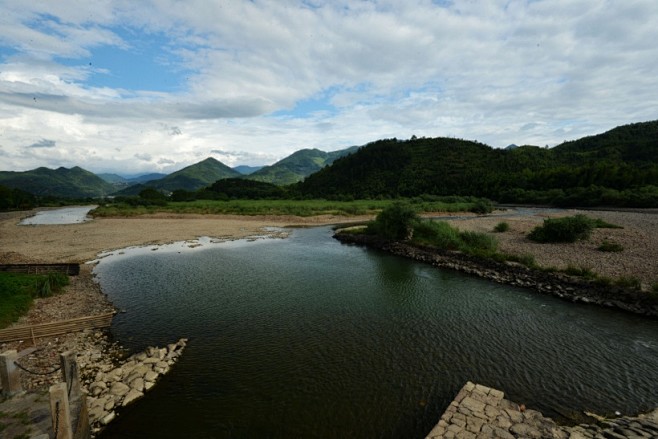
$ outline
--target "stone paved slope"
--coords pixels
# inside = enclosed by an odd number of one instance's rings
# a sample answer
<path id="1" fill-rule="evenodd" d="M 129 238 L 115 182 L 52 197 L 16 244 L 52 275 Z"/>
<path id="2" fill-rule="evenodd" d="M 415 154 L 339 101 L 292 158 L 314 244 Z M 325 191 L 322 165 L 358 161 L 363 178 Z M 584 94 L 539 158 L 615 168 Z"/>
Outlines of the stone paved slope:
<path id="1" fill-rule="evenodd" d="M 573 427 L 561 426 L 551 419 L 543 416 L 540 412 L 527 409 L 523 406 L 504 399 L 504 392 L 481 385 L 468 382 L 461 390 L 442 416 L 439 422 L 425 439 L 491 439 L 495 438 L 508 439 L 524 438 L 537 439 L 547 438 L 556 439 L 605 439 L 628 438 L 633 439 L 658 438 L 658 409 L 648 414 L 635 417 L 624 417 L 610 420 L 601 418 L 597 424 L 583 424 Z"/>

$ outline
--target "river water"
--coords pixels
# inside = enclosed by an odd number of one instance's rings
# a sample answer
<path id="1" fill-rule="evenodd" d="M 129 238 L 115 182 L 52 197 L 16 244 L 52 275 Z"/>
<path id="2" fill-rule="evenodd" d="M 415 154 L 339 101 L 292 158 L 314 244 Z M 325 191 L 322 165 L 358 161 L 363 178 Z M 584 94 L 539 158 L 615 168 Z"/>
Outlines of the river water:
<path id="1" fill-rule="evenodd" d="M 582 411 L 633 413 L 658 406 L 658 322 L 598 307 L 572 304 L 521 289 L 508 287 L 360 247 L 344 245 L 332 239 L 330 228 L 296 229 L 288 239 L 237 241 L 188 249 L 184 246 L 144 250 L 103 259 L 95 270 L 108 297 L 127 313 L 116 315 L 111 331 L 124 346 L 136 351 L 151 345 L 163 346 L 185 336 L 191 340 L 180 362 L 141 400 L 120 413 L 101 438 L 250 438 L 257 437 L 280 438 L 420 438 L 427 434 L 461 386 L 469 380 L 504 390 L 507 397 L 555 417 Z"/>
<path id="2" fill-rule="evenodd" d="M 92 219 L 87 214 L 97 206 L 92 206 L 69 207 L 51 210 L 45 210 L 37 212 L 35 215 L 24 219 L 18 224 L 22 225 L 45 225 L 68 224 L 73 224 L 85 222 Z"/>

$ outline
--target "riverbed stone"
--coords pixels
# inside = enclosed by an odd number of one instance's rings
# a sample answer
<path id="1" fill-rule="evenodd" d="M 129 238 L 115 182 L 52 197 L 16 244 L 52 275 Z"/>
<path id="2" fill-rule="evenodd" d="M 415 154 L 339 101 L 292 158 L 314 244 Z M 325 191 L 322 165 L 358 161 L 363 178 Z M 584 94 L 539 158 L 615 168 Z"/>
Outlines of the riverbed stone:
<path id="1" fill-rule="evenodd" d="M 111 386 L 110 391 L 110 393 L 114 395 L 121 396 L 125 395 L 126 394 L 130 391 L 130 387 L 122 382 L 116 382 Z"/>
<path id="2" fill-rule="evenodd" d="M 125 406 L 142 397 L 143 393 L 134 389 L 130 389 L 130 390 L 125 396 L 123 400 L 122 405 Z"/>

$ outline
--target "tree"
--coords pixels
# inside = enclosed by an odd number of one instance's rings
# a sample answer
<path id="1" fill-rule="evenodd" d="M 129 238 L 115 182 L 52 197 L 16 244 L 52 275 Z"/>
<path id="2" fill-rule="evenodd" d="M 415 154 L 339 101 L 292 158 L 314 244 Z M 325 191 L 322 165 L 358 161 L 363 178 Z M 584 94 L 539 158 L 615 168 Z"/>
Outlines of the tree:
<path id="1" fill-rule="evenodd" d="M 407 205 L 399 202 L 391 205 L 378 214 L 371 226 L 378 235 L 385 238 L 395 240 L 404 240 L 409 238 L 412 231 L 414 223 L 419 219 L 414 209 Z"/>

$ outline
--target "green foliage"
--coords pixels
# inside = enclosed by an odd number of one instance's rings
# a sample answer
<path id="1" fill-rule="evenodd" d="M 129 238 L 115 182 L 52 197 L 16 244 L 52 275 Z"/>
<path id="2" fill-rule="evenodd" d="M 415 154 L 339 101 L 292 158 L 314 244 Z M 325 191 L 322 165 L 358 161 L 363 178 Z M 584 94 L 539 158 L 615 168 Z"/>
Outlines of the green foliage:
<path id="1" fill-rule="evenodd" d="M 384 209 L 379 213 L 374 221 L 369 224 L 369 229 L 384 238 L 395 240 L 404 240 L 408 239 L 413 229 L 413 224 L 419 220 L 415 210 L 407 204 L 397 202 Z"/>
<path id="2" fill-rule="evenodd" d="M 604 240 L 600 246 L 598 248 L 599 251 L 608 252 L 619 252 L 623 251 L 623 246 L 617 243 L 611 242 Z"/>
<path id="3" fill-rule="evenodd" d="M 250 174 L 244 178 L 251 180 L 270 183 L 277 185 L 286 185 L 296 183 L 301 181 L 308 176 L 331 164 L 337 159 L 355 151 L 359 147 L 352 147 L 343 150 L 328 152 L 321 151 L 317 149 L 305 149 L 297 151 L 291 155 L 269 166 L 266 166 L 257 171 Z"/>
<path id="4" fill-rule="evenodd" d="M 341 201 L 305 199 L 301 200 L 230 200 L 226 197 L 224 201 L 216 199 L 198 200 L 186 202 L 170 202 L 165 206 L 158 206 L 146 205 L 140 202 L 138 197 L 117 197 L 114 203 L 110 203 L 100 206 L 92 212 L 95 217 L 132 216 L 162 212 L 178 214 L 225 214 L 248 215 L 281 215 L 308 216 L 328 214 L 333 215 L 367 215 L 376 214 L 394 202 L 390 200 L 361 200 Z M 400 200 L 412 205 L 416 211 L 433 212 L 464 212 L 469 210 L 475 199 L 468 197 L 438 197 L 434 199 L 417 197 L 409 200 Z M 218 196 L 214 191 L 205 191 L 206 194 Z"/>
<path id="5" fill-rule="evenodd" d="M 105 196 L 114 192 L 114 186 L 94 174 L 79 167 L 51 169 L 42 167 L 33 170 L 21 172 L 8 172 L 0 171 L 0 183 L 8 187 L 19 189 L 40 197 L 50 196 L 74 198 L 97 197 Z"/>
<path id="6" fill-rule="evenodd" d="M 32 275 L 16 273 L 4 273 L 0 272 L 0 328 L 6 327 L 28 311 L 34 298 L 58 292 L 64 286 L 68 284 L 68 276 L 58 273 L 53 273 L 46 275 Z"/>
<path id="7" fill-rule="evenodd" d="M 491 213 L 493 211 L 493 207 L 492 203 L 488 200 L 484 199 L 479 199 L 475 204 L 469 211 L 477 214 L 480 215 Z"/>
<path id="8" fill-rule="evenodd" d="M 216 181 L 207 190 L 221 195 L 226 199 L 283 199 L 287 197 L 287 192 L 280 187 L 270 183 L 248 180 L 240 178 L 230 178 Z"/>
<path id="9" fill-rule="evenodd" d="M 510 150 L 495 149 L 478 143 L 458 139 L 436 138 L 413 138 L 409 140 L 387 139 L 371 143 L 351 155 L 340 159 L 295 186 L 294 190 L 304 197 L 342 197 L 350 194 L 353 198 L 410 197 L 426 194 L 445 196 L 450 195 L 466 195 L 489 198 L 502 202 L 548 204 L 563 206 L 597 206 L 658 207 L 658 149 L 656 145 L 658 121 L 615 128 L 607 133 L 570 142 L 551 149 L 525 146 Z"/>
<path id="10" fill-rule="evenodd" d="M 600 218 L 598 218 L 593 220 L 593 224 L 595 228 L 619 229 L 623 229 L 623 226 L 621 226 L 609 223 Z"/>
<path id="11" fill-rule="evenodd" d="M 10 188 L 0 184 L 0 211 L 7 210 L 26 210 L 37 206 L 37 201 L 35 196 L 20 189 L 14 188 Z"/>
<path id="12" fill-rule="evenodd" d="M 446 250 L 459 250 L 464 246 L 458 229 L 452 226 L 448 223 L 444 221 L 436 221 L 430 220 L 428 221 L 421 221 L 414 226 L 413 237 L 413 241 L 418 244 L 425 245 L 429 245 Z"/>
<path id="13" fill-rule="evenodd" d="M 594 227 L 594 221 L 582 214 L 579 214 L 571 217 L 567 217 L 551 219 L 545 219 L 543 225 L 535 227 L 529 234 L 528 238 L 536 242 L 543 243 L 571 243 L 588 238 Z"/>
<path id="14" fill-rule="evenodd" d="M 563 272 L 569 275 L 587 278 L 588 279 L 592 279 L 596 278 L 596 274 L 590 269 L 586 267 L 576 267 L 569 264 L 566 269 L 563 270 Z"/>
<path id="15" fill-rule="evenodd" d="M 530 254 L 513 255 L 511 254 L 504 254 L 504 260 L 515 262 L 522 264 L 529 268 L 538 268 L 538 264 L 537 264 L 534 256 Z"/>
<path id="16" fill-rule="evenodd" d="M 621 276 L 614 281 L 614 285 L 624 288 L 637 289 L 641 289 L 641 283 L 639 279 L 632 276 Z"/>
<path id="17" fill-rule="evenodd" d="M 500 222 L 494 227 L 493 231 L 499 233 L 507 232 L 508 231 L 510 227 L 508 223 L 506 222 Z"/>
<path id="18" fill-rule="evenodd" d="M 470 254 L 485 257 L 492 257 L 496 254 L 497 244 L 497 240 L 492 236 L 482 233 L 467 231 L 460 232 L 458 228 L 452 226 L 448 223 L 444 221 L 419 221 L 414 225 L 413 236 L 413 242 L 422 245 L 428 245 L 447 250 L 458 250 Z"/>

